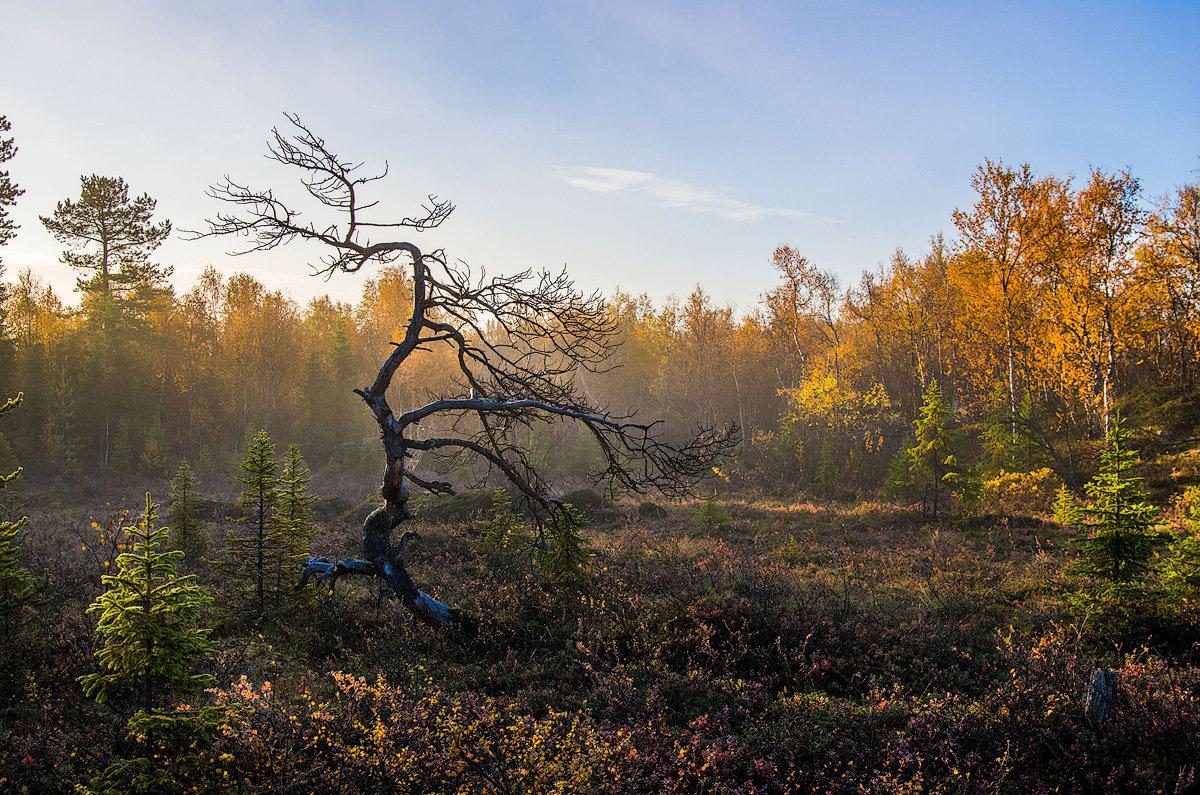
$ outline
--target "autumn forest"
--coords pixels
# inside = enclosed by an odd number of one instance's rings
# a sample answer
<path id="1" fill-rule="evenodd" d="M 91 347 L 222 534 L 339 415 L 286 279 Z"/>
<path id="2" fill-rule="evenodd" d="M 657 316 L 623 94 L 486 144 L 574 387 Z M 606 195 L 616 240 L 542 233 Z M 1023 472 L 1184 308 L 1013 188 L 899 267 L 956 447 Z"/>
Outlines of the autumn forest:
<path id="1" fill-rule="evenodd" d="M 608 299 L 622 339 L 609 370 L 585 384 L 598 400 L 686 427 L 698 421 L 735 421 L 744 429 L 745 443 L 729 466 L 748 483 L 812 489 L 820 471 L 843 488 L 878 489 L 931 380 L 953 403 L 956 423 L 971 431 L 968 457 L 982 476 L 1047 466 L 1068 484 L 1080 485 L 1110 418 L 1120 409 L 1165 438 L 1190 435 L 1196 419 L 1189 409 L 1200 356 L 1200 188 L 1190 184 L 1171 196 L 1147 200 L 1133 174 L 1093 172 L 1080 180 L 1036 175 L 1030 167 L 987 161 L 970 177 L 979 200 L 953 214 L 951 240 L 935 233 L 926 252 L 896 251 L 892 259 L 847 285 L 789 245 L 770 254 L 780 280 L 764 291 L 761 307 L 738 315 L 700 285 L 685 298 L 656 307 L 647 297 L 618 291 Z M 278 438 L 299 443 L 320 467 L 352 468 L 372 456 L 372 424 L 352 391 L 376 367 L 380 352 L 402 337 L 411 290 L 406 269 L 389 265 L 367 280 L 355 306 L 320 298 L 302 306 L 244 273 L 207 272 L 182 295 L 170 286 L 171 267 L 153 262 L 153 250 L 172 229 L 147 194 L 136 198 L 122 179 L 84 177 L 82 199 L 66 199 L 43 219 L 79 273 L 78 304 L 12 263 L 4 295 L 4 390 L 26 393 L 27 403 L 5 430 L 5 459 L 39 471 L 163 474 L 182 457 L 208 472 L 230 469 L 249 430 L 267 429 Z M 412 405 L 424 394 L 459 391 L 447 362 L 430 355 L 397 382 L 399 404 Z M 86 226 L 88 214 L 125 209 L 138 227 L 122 239 L 100 241 Z M 546 448 L 573 452 L 555 468 L 572 480 L 586 477 L 587 440 L 534 440 Z"/>

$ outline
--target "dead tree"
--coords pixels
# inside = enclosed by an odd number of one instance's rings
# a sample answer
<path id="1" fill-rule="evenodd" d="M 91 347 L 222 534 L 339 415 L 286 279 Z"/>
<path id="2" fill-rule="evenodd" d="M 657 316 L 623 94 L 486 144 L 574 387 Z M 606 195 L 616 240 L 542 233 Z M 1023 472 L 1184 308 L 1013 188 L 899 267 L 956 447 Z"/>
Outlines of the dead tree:
<path id="1" fill-rule="evenodd" d="M 384 224 L 367 220 L 364 213 L 377 205 L 362 198 L 363 188 L 387 174 L 359 175 L 361 164 L 340 159 L 294 115 L 286 116 L 294 129 L 288 136 L 273 128 L 268 157 L 299 170 L 306 193 L 338 218 L 329 224 L 309 221 L 273 193 L 240 185 L 227 178 L 208 193 L 235 208 L 217 215 L 198 236 L 232 235 L 249 238 L 238 254 L 272 249 L 298 239 L 317 242 L 327 248 L 317 273 L 356 272 L 365 265 L 407 259 L 412 265 L 412 309 L 403 338 L 394 346 L 371 383 L 356 390 L 373 414 L 380 430 L 385 463 L 381 489 L 383 503 L 364 522 L 363 559 L 329 560 L 317 557 L 304 564 L 299 588 L 311 581 L 333 584 L 345 574 L 381 578 L 416 619 L 441 630 L 454 626 L 453 610 L 417 589 L 401 556 L 411 531 L 393 546 L 392 531 L 411 516 L 408 505 L 411 485 L 442 496 L 456 493 L 452 483 L 418 475 L 411 462 L 421 452 L 475 456 L 510 482 L 541 527 L 546 521 L 574 521 L 519 441 L 522 432 L 534 423 L 557 419 L 582 423 L 602 454 L 603 467 L 596 478 L 628 491 L 682 496 L 739 442 L 737 427 L 700 427 L 683 443 L 669 440 L 661 423 L 615 415 L 590 400 L 579 386 L 581 373 L 603 371 L 616 344 L 616 323 L 599 294 L 580 293 L 566 273 L 528 271 L 509 276 L 475 275 L 463 262 L 449 263 L 442 251 L 424 252 L 414 243 L 371 240 L 399 229 L 417 232 L 439 226 L 454 210 L 452 203 L 430 196 L 421 214 Z M 423 405 L 397 415 L 388 403 L 387 391 L 398 369 L 414 352 L 449 345 L 458 363 L 456 394 L 437 396 Z M 421 434 L 421 423 L 451 430 L 430 435 Z"/>

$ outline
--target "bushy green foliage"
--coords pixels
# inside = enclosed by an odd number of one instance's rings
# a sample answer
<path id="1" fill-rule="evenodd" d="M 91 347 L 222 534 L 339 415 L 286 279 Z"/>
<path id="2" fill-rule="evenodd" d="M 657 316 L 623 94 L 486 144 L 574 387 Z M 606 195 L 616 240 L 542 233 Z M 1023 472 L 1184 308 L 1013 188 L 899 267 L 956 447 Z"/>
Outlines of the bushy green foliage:
<path id="1" fill-rule="evenodd" d="M 131 792 L 145 793 L 213 792 L 228 789 L 212 749 L 223 732 L 229 731 L 234 719 L 226 707 L 208 705 L 195 708 L 183 705 L 173 710 L 138 711 L 128 722 L 127 742 L 134 754 L 110 766 L 94 780 L 89 791 L 100 795 L 124 795 Z"/>
<path id="2" fill-rule="evenodd" d="M 639 501 L 637 508 L 637 512 L 640 517 L 651 519 L 661 518 L 667 515 L 667 511 L 652 500 L 647 499 Z"/>
<path id="3" fill-rule="evenodd" d="M 201 444 L 196 467 L 196 474 L 202 479 L 207 479 L 214 475 L 216 471 L 216 464 L 212 456 L 210 448 L 207 444 Z"/>
<path id="4" fill-rule="evenodd" d="M 1164 585 L 1173 601 L 1184 604 L 1193 603 L 1200 599 L 1200 487 L 1193 486 L 1178 500 L 1184 508 L 1183 526 L 1170 542 L 1169 553 L 1163 561 L 1161 568 Z"/>
<path id="5" fill-rule="evenodd" d="M 168 522 L 172 548 L 182 551 L 185 558 L 193 562 L 199 561 L 207 552 L 207 536 L 205 524 L 199 520 L 199 501 L 196 481 L 186 459 L 180 465 L 171 483 L 171 504 L 168 510 Z"/>
<path id="6" fill-rule="evenodd" d="M 1064 484 L 1057 490 L 1052 509 L 1052 517 L 1061 524 L 1071 526 L 1077 523 L 1079 518 L 1078 501 L 1068 487 Z"/>
<path id="7" fill-rule="evenodd" d="M 487 518 L 477 524 L 482 537 L 481 547 L 484 552 L 490 555 L 512 558 L 532 554 L 532 530 L 528 522 L 514 510 L 511 500 L 503 488 L 497 488 L 492 493 L 490 506 L 487 510 Z"/>
<path id="8" fill-rule="evenodd" d="M 572 505 L 578 511 L 594 512 L 600 510 L 603 500 L 601 494 L 591 489 L 585 488 L 570 491 L 564 494 L 561 499 L 564 503 Z"/>
<path id="9" fill-rule="evenodd" d="M 911 498 L 920 496 L 922 490 L 912 472 L 911 465 L 912 461 L 911 448 L 915 446 L 915 438 L 909 435 L 889 460 L 888 468 L 884 483 L 885 492 L 895 498 Z"/>
<path id="10" fill-rule="evenodd" d="M 839 469 L 834 458 L 833 446 L 828 442 L 824 442 L 822 446 L 816 472 L 816 483 L 823 494 L 828 495 L 832 493 L 839 477 Z"/>
<path id="11" fill-rule="evenodd" d="M 529 559 L 539 573 L 558 584 L 582 584 L 587 578 L 593 558 L 589 543 L 580 533 L 587 520 L 568 502 L 544 520 L 537 533 L 529 521 L 514 510 L 512 503 L 504 489 L 498 488 L 492 493 L 492 503 L 487 519 L 477 525 L 482 537 L 480 547 L 486 553 L 500 559 L 514 560 Z"/>
<path id="12" fill-rule="evenodd" d="M 1032 471 L 1045 463 L 1045 450 L 1031 438 L 1028 430 L 1029 424 L 1042 421 L 1032 394 L 1028 389 L 1024 392 L 1014 417 L 1009 405 L 1009 395 L 1006 385 L 997 383 L 992 393 L 981 436 L 988 470 L 992 472 Z"/>
<path id="13" fill-rule="evenodd" d="M 196 660 L 211 651 L 207 631 L 194 625 L 200 607 L 212 600 L 196 585 L 194 575 L 179 576 L 175 567 L 183 552 L 167 549 L 168 528 L 154 526 L 156 507 L 147 493 L 145 512 L 137 526 L 123 528 L 134 547 L 117 558 L 118 573 L 101 577 L 106 590 L 87 610 L 99 615 L 98 628 L 105 642 L 95 656 L 104 671 L 79 677 L 86 694 L 102 701 L 131 694 L 142 711 L 150 711 L 165 695 L 190 693 L 212 684 L 212 676 L 194 672 Z"/>
<path id="14" fill-rule="evenodd" d="M 837 478 L 862 478 L 872 475 L 883 444 L 882 429 L 894 422 L 894 411 L 886 391 L 877 383 L 862 392 L 830 375 L 814 374 L 794 388 L 785 390 L 786 403 L 780 418 L 778 432 L 763 438 L 758 446 L 765 447 L 766 459 L 772 463 L 772 476 L 816 483 L 826 489 Z"/>
<path id="15" fill-rule="evenodd" d="M 1076 602 L 1082 609 L 1093 608 L 1120 613 L 1126 610 L 1142 597 L 1142 579 L 1151 571 L 1154 555 L 1166 541 L 1159 522 L 1157 509 L 1145 501 L 1134 468 L 1139 456 L 1131 445 L 1132 433 L 1126 429 L 1123 419 L 1118 415 L 1111 423 L 1099 472 L 1085 487 L 1090 502 L 1078 506 L 1073 525 L 1080 535 L 1073 540 L 1079 551 L 1079 557 L 1070 567 L 1070 571 L 1093 579 L 1097 585 L 1084 587 L 1077 596 Z"/>
<path id="16" fill-rule="evenodd" d="M 984 506 L 989 510 L 1008 514 L 1027 513 L 1043 513 L 1051 511 L 1062 485 L 1057 475 L 1048 467 L 1028 472 L 1008 472 L 1001 469 L 996 476 L 984 479 L 982 485 L 982 497 Z"/>

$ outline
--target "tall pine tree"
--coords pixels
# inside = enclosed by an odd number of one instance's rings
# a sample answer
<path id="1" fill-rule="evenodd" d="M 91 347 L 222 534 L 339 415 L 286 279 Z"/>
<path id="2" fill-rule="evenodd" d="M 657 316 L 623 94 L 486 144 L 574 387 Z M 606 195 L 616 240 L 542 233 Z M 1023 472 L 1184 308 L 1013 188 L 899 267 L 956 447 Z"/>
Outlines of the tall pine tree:
<path id="1" fill-rule="evenodd" d="M 76 285 L 82 296 L 80 308 L 87 334 L 87 365 L 93 372 L 83 381 L 90 389 L 79 433 L 94 450 L 101 464 L 108 464 L 111 431 L 115 431 L 117 414 L 130 412 L 130 403 L 148 392 L 156 369 L 146 357 L 144 341 L 152 329 L 151 316 L 168 308 L 172 292 L 168 279 L 173 269 L 150 262 L 151 255 L 171 233 L 170 221 L 154 222 L 152 218 L 157 202 L 147 194 L 131 198 L 128 185 L 120 177 L 82 176 L 79 200 L 61 200 L 51 216 L 40 217 L 44 227 L 66 247 L 61 259 L 81 274 Z"/>

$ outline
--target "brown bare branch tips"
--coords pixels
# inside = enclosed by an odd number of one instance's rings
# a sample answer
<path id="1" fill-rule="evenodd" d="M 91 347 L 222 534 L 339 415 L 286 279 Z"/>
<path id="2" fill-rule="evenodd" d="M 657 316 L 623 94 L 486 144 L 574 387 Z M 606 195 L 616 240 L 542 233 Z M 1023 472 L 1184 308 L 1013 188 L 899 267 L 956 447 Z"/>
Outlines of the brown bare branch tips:
<path id="1" fill-rule="evenodd" d="M 301 171 L 300 181 L 308 195 L 321 207 L 334 211 L 334 220 L 324 223 L 305 220 L 300 211 L 289 207 L 270 190 L 260 190 L 236 182 L 228 176 L 221 182 L 208 188 L 207 195 L 236 207 L 235 211 L 220 213 L 207 220 L 208 230 L 188 232 L 191 239 L 230 235 L 249 239 L 235 254 L 269 250 L 298 238 L 323 244 L 329 249 L 314 270 L 327 276 L 337 271 L 354 272 L 370 261 L 387 263 L 406 253 L 416 261 L 420 258 L 420 250 L 410 243 L 372 242 L 366 230 L 405 228 L 420 231 L 438 227 L 455 209 L 452 203 L 430 195 L 421 212 L 397 222 L 378 222 L 362 217 L 363 213 L 376 207 L 378 202 L 363 200 L 361 188 L 388 175 L 387 165 L 379 173 L 364 175 L 358 173 L 364 164 L 341 159 L 294 114 L 284 114 L 293 128 L 290 136 L 273 127 L 267 158 Z"/>

